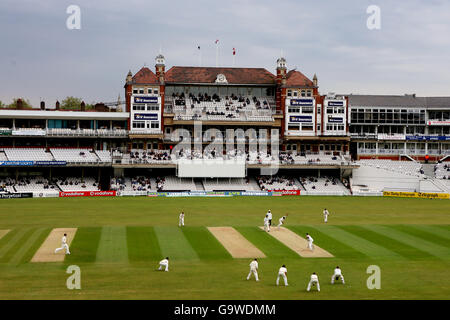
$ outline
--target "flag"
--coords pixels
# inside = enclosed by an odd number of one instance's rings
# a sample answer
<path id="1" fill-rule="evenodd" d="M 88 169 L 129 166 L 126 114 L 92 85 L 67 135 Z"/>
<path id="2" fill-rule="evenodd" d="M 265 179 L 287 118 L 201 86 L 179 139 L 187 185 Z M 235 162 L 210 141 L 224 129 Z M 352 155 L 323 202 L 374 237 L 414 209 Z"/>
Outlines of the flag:
<path id="1" fill-rule="evenodd" d="M 218 38 L 215 42 L 216 46 L 217 45 L 219 41 Z"/>
<path id="2" fill-rule="evenodd" d="M 234 47 L 233 49 L 233 55 L 237 54 L 236 53 L 236 49 Z"/>

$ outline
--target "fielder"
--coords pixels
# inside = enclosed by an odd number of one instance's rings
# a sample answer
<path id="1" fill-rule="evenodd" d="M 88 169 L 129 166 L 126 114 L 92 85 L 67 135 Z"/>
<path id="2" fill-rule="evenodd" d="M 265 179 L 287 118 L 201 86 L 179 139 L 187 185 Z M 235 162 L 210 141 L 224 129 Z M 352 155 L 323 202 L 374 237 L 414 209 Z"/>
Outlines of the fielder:
<path id="1" fill-rule="evenodd" d="M 272 215 L 271 210 L 268 210 L 267 214 L 269 221 L 269 225 L 272 226 L 272 222 L 271 224 L 272 220 Z"/>
<path id="2" fill-rule="evenodd" d="M 323 210 L 324 220 L 324 222 L 327 223 L 328 217 L 329 213 L 330 214 L 326 208 Z"/>
<path id="3" fill-rule="evenodd" d="M 320 286 L 319 282 L 318 277 L 314 271 L 313 274 L 311 276 L 310 282 L 308 284 L 307 291 L 309 292 L 311 288 L 311 286 L 317 286 L 317 291 L 321 292 L 320 291 Z"/>
<path id="4" fill-rule="evenodd" d="M 55 249 L 55 254 L 59 251 L 64 249 L 66 250 L 66 254 L 70 254 L 69 247 L 67 243 L 67 234 L 64 234 L 62 238 L 62 244 L 60 248 Z"/>
<path id="5" fill-rule="evenodd" d="M 169 265 L 169 257 L 167 257 L 159 262 L 159 266 L 158 270 L 162 270 L 163 266 L 165 269 L 164 271 L 168 272 L 169 270 L 168 271 Z"/>
<path id="6" fill-rule="evenodd" d="M 270 232 L 270 225 L 268 215 L 266 215 L 266 217 L 264 219 L 264 230 L 268 232 Z"/>
<path id="7" fill-rule="evenodd" d="M 287 269 L 284 264 L 279 270 L 276 282 L 277 287 L 279 285 L 279 281 L 280 277 L 283 277 L 285 285 L 286 286 L 288 286 L 287 277 Z"/>
<path id="8" fill-rule="evenodd" d="M 277 226 L 278 229 L 283 225 L 287 217 L 287 214 L 286 216 L 282 216 L 279 220 L 279 224 Z"/>
<path id="9" fill-rule="evenodd" d="M 257 270 L 258 270 L 258 263 L 256 257 L 250 264 L 250 271 L 247 277 L 247 281 L 248 279 L 249 281 L 252 274 L 255 276 L 256 281 L 259 281 Z"/>
<path id="10" fill-rule="evenodd" d="M 337 282 L 340 278 L 342 282 L 342 284 L 345 284 L 344 278 L 341 270 L 338 265 L 334 270 L 334 273 L 331 279 L 331 284 L 334 284 L 335 279 Z"/>
<path id="11" fill-rule="evenodd" d="M 313 239 L 307 232 L 306 235 L 306 239 L 308 243 L 308 250 L 309 248 L 312 252 L 314 250 Z"/>
<path id="12" fill-rule="evenodd" d="M 184 226 L 184 217 L 185 215 L 183 211 L 182 211 L 179 216 L 179 227 Z"/>

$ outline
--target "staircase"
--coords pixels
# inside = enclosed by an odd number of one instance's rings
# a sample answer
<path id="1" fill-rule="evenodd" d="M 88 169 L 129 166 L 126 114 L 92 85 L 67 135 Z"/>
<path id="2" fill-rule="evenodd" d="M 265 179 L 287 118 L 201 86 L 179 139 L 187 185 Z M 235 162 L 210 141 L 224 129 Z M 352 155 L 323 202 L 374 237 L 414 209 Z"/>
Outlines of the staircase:
<path id="1" fill-rule="evenodd" d="M 434 178 L 434 170 L 435 164 L 423 164 L 422 167 L 423 170 L 425 175 L 430 178 Z"/>
<path id="2" fill-rule="evenodd" d="M 195 186 L 197 191 L 205 191 L 205 189 L 202 182 L 199 180 L 195 180 Z"/>

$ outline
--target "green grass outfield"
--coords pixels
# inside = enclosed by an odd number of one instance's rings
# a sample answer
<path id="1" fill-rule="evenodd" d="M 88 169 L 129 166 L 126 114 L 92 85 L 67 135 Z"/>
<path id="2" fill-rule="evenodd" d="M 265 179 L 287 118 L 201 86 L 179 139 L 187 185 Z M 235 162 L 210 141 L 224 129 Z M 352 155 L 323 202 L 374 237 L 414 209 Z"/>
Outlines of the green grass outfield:
<path id="1" fill-rule="evenodd" d="M 84 198 L 50 199 L 13 199 L 0 201 L 0 230 L 11 229 L 0 241 L 0 299 L 450 299 L 450 201 L 442 200 L 367 197 L 303 197 L 172 198 Z M 315 240 L 315 244 L 333 254 L 335 258 L 302 258 L 285 245 L 259 229 L 267 209 L 272 209 L 275 224 L 281 215 L 289 213 L 286 227 L 302 236 L 308 231 Z M 208 230 L 207 226 L 232 226 L 268 257 L 259 259 L 261 282 L 245 281 L 251 259 L 234 259 Z M 78 231 L 70 247 L 72 254 L 61 263 L 30 263 L 31 259 L 52 229 L 60 227 L 77 227 Z M 66 267 L 77 264 L 81 269 L 81 290 L 67 290 L 66 285 Z M 365 272 L 369 265 L 378 265 L 381 269 L 381 290 L 369 290 L 365 284 L 369 275 Z M 275 287 L 277 271 L 281 264 L 287 264 L 289 287 Z M 305 292 L 311 272 L 318 273 L 322 292 Z M 340 265 L 346 280 L 346 285 L 329 283 L 335 265 Z M 156 271 L 159 260 L 166 256 L 171 257 L 170 273 Z M 185 210 L 186 227 L 178 228 L 178 213 Z M 328 225 L 323 223 L 322 211 L 325 206 L 331 212 Z"/>

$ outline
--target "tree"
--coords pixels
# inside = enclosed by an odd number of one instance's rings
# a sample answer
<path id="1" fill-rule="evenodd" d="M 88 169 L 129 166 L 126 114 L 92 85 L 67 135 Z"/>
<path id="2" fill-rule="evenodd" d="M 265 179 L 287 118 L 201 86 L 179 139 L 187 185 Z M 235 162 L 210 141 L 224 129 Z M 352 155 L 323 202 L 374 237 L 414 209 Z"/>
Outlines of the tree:
<path id="1" fill-rule="evenodd" d="M 82 101 L 80 98 L 75 97 L 71 96 L 68 96 L 62 101 L 61 106 L 64 109 L 79 109 Z"/>
<path id="2" fill-rule="evenodd" d="M 6 106 L 0 99 L 0 108 L 5 108 Z"/>
<path id="3" fill-rule="evenodd" d="M 20 99 L 22 100 L 22 105 L 24 109 L 31 109 L 32 107 L 30 101 L 27 99 L 22 98 L 14 98 L 12 103 L 8 105 L 8 108 L 17 108 L 17 101 Z"/>

